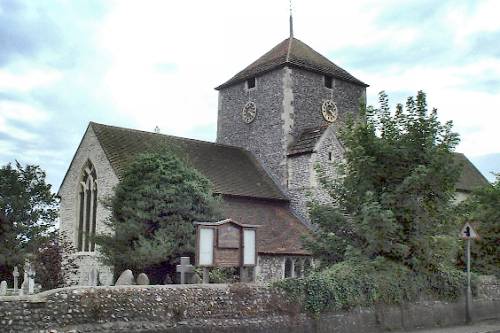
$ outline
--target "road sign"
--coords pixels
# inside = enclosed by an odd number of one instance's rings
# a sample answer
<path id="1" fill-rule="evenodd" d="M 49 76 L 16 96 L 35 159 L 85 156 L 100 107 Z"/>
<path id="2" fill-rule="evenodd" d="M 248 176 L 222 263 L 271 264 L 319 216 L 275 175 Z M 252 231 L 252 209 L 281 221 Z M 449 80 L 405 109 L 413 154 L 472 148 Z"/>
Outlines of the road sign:
<path id="1" fill-rule="evenodd" d="M 466 223 L 462 229 L 460 235 L 460 237 L 467 240 L 468 239 L 479 239 L 479 236 L 469 223 Z"/>
<path id="2" fill-rule="evenodd" d="M 471 240 L 479 239 L 479 235 L 475 231 L 469 223 L 465 223 L 460 233 L 460 237 L 466 240 L 466 250 L 465 257 L 466 255 L 467 277 L 466 304 L 466 312 L 465 310 L 466 318 L 466 323 L 471 323 L 472 321 L 471 312 L 472 300 L 471 283 L 470 285 L 471 275 Z"/>

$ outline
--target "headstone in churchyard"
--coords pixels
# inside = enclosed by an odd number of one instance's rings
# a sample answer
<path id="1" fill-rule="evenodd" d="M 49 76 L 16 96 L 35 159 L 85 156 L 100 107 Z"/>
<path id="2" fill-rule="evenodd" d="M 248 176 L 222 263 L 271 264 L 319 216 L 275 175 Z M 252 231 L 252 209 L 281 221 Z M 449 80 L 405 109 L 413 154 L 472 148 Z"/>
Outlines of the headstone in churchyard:
<path id="1" fill-rule="evenodd" d="M 180 261 L 180 265 L 176 265 L 176 271 L 181 274 L 180 275 L 181 279 L 181 284 L 185 284 L 186 282 L 186 274 L 188 273 L 192 273 L 193 271 L 193 265 L 190 264 L 190 258 L 188 257 L 181 257 Z"/>
<path id="2" fill-rule="evenodd" d="M 150 283 L 148 276 L 144 273 L 140 273 L 137 278 L 136 283 L 137 281 L 137 285 L 149 285 Z"/>
<path id="3" fill-rule="evenodd" d="M 7 294 L 7 283 L 6 281 L 2 281 L 0 284 L 0 296 L 3 296 Z"/>
<path id="4" fill-rule="evenodd" d="M 110 272 L 106 272 L 100 272 L 98 275 L 98 285 L 105 286 L 109 286 L 113 285 L 113 274 Z"/>
<path id="5" fill-rule="evenodd" d="M 36 273 L 33 269 L 31 265 L 29 266 L 28 275 L 28 294 L 33 294 L 35 289 L 35 281 L 34 279 L 36 275 Z"/>
<path id="6" fill-rule="evenodd" d="M 94 267 L 89 271 L 88 276 L 88 280 L 89 286 L 97 286 L 98 284 L 99 274 L 98 270 Z"/>
<path id="7" fill-rule="evenodd" d="M 21 285 L 21 289 L 20 293 L 24 295 L 28 293 L 28 272 L 30 268 L 30 266 L 29 262 L 26 261 L 23 268 L 23 281 Z"/>
<path id="8" fill-rule="evenodd" d="M 13 272 L 14 290 L 14 294 L 17 294 L 19 286 L 18 285 L 19 271 L 17 266 L 15 266 Z"/>
<path id="9" fill-rule="evenodd" d="M 122 273 L 115 283 L 115 286 L 122 285 L 134 285 L 135 283 L 133 274 L 131 270 L 128 269 L 123 272 Z"/>

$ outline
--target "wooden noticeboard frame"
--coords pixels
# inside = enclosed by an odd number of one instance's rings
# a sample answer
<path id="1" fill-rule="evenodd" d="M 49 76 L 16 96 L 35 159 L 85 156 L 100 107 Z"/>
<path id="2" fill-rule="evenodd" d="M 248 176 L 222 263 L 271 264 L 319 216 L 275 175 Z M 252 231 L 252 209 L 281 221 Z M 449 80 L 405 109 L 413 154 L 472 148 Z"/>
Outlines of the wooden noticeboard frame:
<path id="1" fill-rule="evenodd" d="M 195 222 L 196 230 L 196 240 L 195 265 L 203 267 L 252 267 L 256 266 L 257 258 L 257 228 L 260 226 L 242 224 L 231 219 L 227 219 L 217 222 Z M 213 247 L 212 254 L 212 264 L 200 264 L 200 251 L 202 246 L 200 237 L 201 229 L 214 229 L 212 243 Z M 244 256 L 245 252 L 244 235 L 244 230 L 250 230 L 254 231 L 254 237 L 253 241 L 254 247 L 253 259 L 253 264 L 244 264 Z"/>

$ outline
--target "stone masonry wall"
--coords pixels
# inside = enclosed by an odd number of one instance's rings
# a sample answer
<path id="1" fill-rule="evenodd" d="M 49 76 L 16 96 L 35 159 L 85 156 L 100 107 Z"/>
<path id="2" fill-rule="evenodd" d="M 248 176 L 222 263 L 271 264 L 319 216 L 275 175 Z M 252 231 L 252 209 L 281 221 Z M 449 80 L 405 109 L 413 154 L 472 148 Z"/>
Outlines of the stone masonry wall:
<path id="1" fill-rule="evenodd" d="M 279 292 L 265 285 L 234 284 L 230 285 L 177 285 L 153 286 L 85 287 L 57 289 L 35 295 L 20 297 L 0 297 L 0 329 L 1 333 L 44 332 L 149 332 L 270 332 L 331 332 L 333 326 L 338 333 L 363 332 L 367 333 L 385 330 L 409 329 L 425 327 L 458 325 L 464 323 L 464 305 L 462 300 L 454 303 L 434 301 L 420 302 L 398 306 L 378 306 L 374 308 L 358 308 L 348 312 L 324 313 L 317 321 L 302 313 L 298 302 L 286 298 Z M 500 319 L 500 291 L 496 280 L 496 290 L 490 286 L 487 298 L 477 298 L 473 300 L 473 320 Z"/>
<path id="2" fill-rule="evenodd" d="M 332 83 L 332 89 L 324 87 L 324 76 L 320 74 L 293 67 L 292 73 L 293 85 L 294 107 L 295 111 L 294 118 L 294 126 L 292 130 L 292 134 L 294 138 L 304 129 L 328 124 L 324 119 L 321 113 L 321 107 L 323 102 L 328 99 L 333 99 L 337 106 L 339 114 L 338 123 L 343 123 L 346 119 L 348 114 L 357 115 L 359 111 L 360 102 L 366 100 L 366 88 L 339 79 L 333 78 Z"/>
<path id="3" fill-rule="evenodd" d="M 114 186 L 118 183 L 118 179 L 113 170 L 91 127 L 88 128 L 68 170 L 65 178 L 60 188 L 59 193 L 61 199 L 60 204 L 60 230 L 70 238 L 76 249 L 78 224 L 77 220 L 78 210 L 78 196 L 79 184 L 82 173 L 82 168 L 89 159 L 96 168 L 98 193 L 98 201 L 96 217 L 96 233 L 100 233 L 109 232 L 103 222 L 109 217 L 109 212 L 103 205 L 102 200 L 112 195 Z M 112 278 L 111 270 L 98 262 L 97 257 L 97 253 L 83 252 L 74 254 L 77 258 L 76 262 L 79 266 L 79 271 L 78 275 L 74 277 L 73 282 L 84 285 L 88 283 L 88 274 L 93 267 L 97 268 L 101 276 L 102 283 L 110 283 Z"/>
<path id="4" fill-rule="evenodd" d="M 278 280 L 283 279 L 284 273 L 284 262 L 287 256 L 280 256 L 258 255 L 258 264 L 256 274 L 256 278 L 257 282 L 269 282 Z"/>
<path id="5" fill-rule="evenodd" d="M 288 158 L 289 192 L 292 210 L 305 221 L 309 221 L 307 210 L 307 203 L 312 200 L 322 204 L 327 204 L 332 202 L 331 198 L 322 186 L 319 179 L 319 175 L 315 168 L 317 166 L 321 167 L 324 173 L 329 178 L 334 180 L 337 176 L 335 162 L 340 162 L 343 158 L 343 148 L 336 135 L 338 130 L 336 125 L 331 125 L 325 132 L 316 145 L 314 153 L 292 156 Z M 328 159 L 331 152 L 332 160 Z"/>
<path id="6" fill-rule="evenodd" d="M 364 87 L 333 78 L 333 89 L 325 88 L 324 83 L 324 76 L 316 73 L 296 68 L 284 67 L 256 77 L 256 87 L 252 89 L 247 89 L 246 81 L 220 90 L 219 95 L 217 142 L 242 147 L 252 152 L 264 167 L 283 188 L 288 188 L 289 162 L 286 156 L 289 146 L 294 142 L 303 129 L 329 124 L 324 119 L 321 113 L 321 104 L 328 99 L 333 99 L 337 105 L 339 112 L 338 124 L 344 123 L 348 114 L 358 114 L 360 102 L 366 100 Z M 241 116 L 242 107 L 249 101 L 255 101 L 257 108 L 257 114 L 255 119 L 250 125 L 243 122 Z"/>
<path id="7" fill-rule="evenodd" d="M 248 90 L 244 82 L 222 89 L 219 93 L 217 143 L 232 145 L 245 148 L 253 153 L 275 180 L 282 185 L 286 175 L 286 167 L 282 165 L 285 158 L 285 151 L 276 147 L 281 143 L 283 135 L 282 122 L 281 116 L 283 95 L 282 82 L 283 70 L 277 70 L 265 74 L 256 78 L 256 87 Z M 242 121 L 242 109 L 249 100 L 255 102 L 257 110 L 256 118 L 249 125 Z"/>

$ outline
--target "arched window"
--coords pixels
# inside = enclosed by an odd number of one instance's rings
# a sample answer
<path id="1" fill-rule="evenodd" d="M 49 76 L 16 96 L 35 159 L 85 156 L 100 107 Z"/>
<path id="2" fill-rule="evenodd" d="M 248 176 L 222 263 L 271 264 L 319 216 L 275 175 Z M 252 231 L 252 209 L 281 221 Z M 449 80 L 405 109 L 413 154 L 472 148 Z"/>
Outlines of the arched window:
<path id="1" fill-rule="evenodd" d="M 313 268 L 312 265 L 312 260 L 310 258 L 306 258 L 304 262 L 303 271 L 304 276 L 306 276 L 310 273 L 311 273 Z"/>
<path id="2" fill-rule="evenodd" d="M 77 250 L 81 252 L 91 252 L 95 251 L 95 243 L 94 239 L 96 228 L 97 193 L 97 177 L 95 169 L 93 165 L 90 161 L 87 161 L 82 171 L 79 187 L 78 204 L 79 209 L 78 218 L 78 229 Z"/>
<path id="3" fill-rule="evenodd" d="M 287 258 L 285 259 L 284 272 L 284 278 L 288 278 L 292 277 L 293 271 L 293 262 L 291 258 Z"/>

